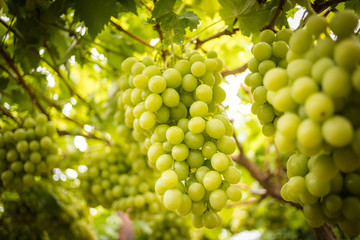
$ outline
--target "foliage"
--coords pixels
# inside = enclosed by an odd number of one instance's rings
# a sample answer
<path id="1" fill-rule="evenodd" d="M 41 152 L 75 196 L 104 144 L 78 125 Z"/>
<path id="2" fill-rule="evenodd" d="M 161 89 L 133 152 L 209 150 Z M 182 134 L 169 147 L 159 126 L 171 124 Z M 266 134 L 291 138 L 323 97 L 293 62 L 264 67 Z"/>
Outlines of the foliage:
<path id="1" fill-rule="evenodd" d="M 0 0 L 0 128 L 14 129 L 22 127 L 26 118 L 41 113 L 54 122 L 59 135 L 56 139 L 60 164 L 53 172 L 53 180 L 44 183 L 37 178 L 36 201 L 28 202 L 20 195 L 1 189 L 2 196 L 16 196 L 10 203 L 32 206 L 28 211 L 44 210 L 43 203 L 51 199 L 51 207 L 61 212 L 71 212 L 67 206 L 78 206 L 82 198 L 76 193 L 80 188 L 80 181 L 73 172 L 84 172 L 89 164 L 87 156 L 100 146 L 103 152 L 110 146 L 120 146 L 125 148 L 135 139 L 123 137 L 118 121 L 118 102 L 121 86 L 121 62 L 128 57 L 133 56 L 140 60 L 149 55 L 162 67 L 169 67 L 194 49 L 204 53 L 215 50 L 224 63 L 223 76 L 238 74 L 237 77 L 226 77 L 222 87 L 237 88 L 233 97 L 228 93 L 224 105 L 233 121 L 240 151 L 235 152 L 233 159 L 239 162 L 236 166 L 241 171 L 242 179 L 239 185 L 243 192 L 243 198 L 239 205 L 229 206 L 221 212 L 224 218 L 223 227 L 213 230 L 191 230 L 192 239 L 214 239 L 229 238 L 244 230 L 260 230 L 264 239 L 315 239 L 315 233 L 305 222 L 301 211 L 281 199 L 279 188 L 286 180 L 286 162 L 290 154 L 277 152 L 272 139 L 263 136 L 257 120 L 250 112 L 249 105 L 252 101 L 251 89 L 244 85 L 244 72 L 251 57 L 251 47 L 259 41 L 260 32 L 266 29 L 279 30 L 290 27 L 289 17 L 298 16 L 305 8 L 312 12 L 309 2 L 304 0 L 188 0 L 184 1 L 166 0 L 105 0 L 101 1 L 67 0 Z M 98 213 L 92 216 L 97 239 L 116 239 L 118 231 L 122 231 L 121 224 L 113 209 L 101 211 L 98 206 Z M 359 0 L 340 1 L 314 0 L 311 5 L 318 15 L 332 15 L 336 9 L 350 8 L 360 15 Z M 150 223 L 141 218 L 134 221 L 135 233 L 144 236 L 151 233 Z M 85 234 L 90 226 L 87 216 L 89 209 L 82 204 L 78 210 L 86 221 L 80 223 Z M 301 17 L 300 28 L 306 22 L 307 14 Z M 47 219 L 53 219 L 52 213 L 46 213 Z M 5 206 L 1 219 L 7 215 Z M 339 238 L 345 238 L 336 228 Z M 234 105 L 231 101 L 239 103 L 233 112 Z M 55 217 L 54 223 L 61 223 Z M 71 195 L 68 202 L 65 197 Z"/>

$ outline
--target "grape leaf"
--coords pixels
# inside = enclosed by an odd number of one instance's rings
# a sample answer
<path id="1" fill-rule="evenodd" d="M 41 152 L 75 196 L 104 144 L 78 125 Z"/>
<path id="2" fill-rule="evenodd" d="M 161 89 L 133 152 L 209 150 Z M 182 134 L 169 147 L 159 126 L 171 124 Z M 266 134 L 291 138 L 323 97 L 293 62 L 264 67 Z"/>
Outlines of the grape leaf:
<path id="1" fill-rule="evenodd" d="M 258 32 L 258 30 L 265 26 L 269 17 L 265 10 L 259 5 L 257 1 L 251 0 L 218 0 L 222 7 L 220 11 L 221 16 L 231 30 L 236 20 L 243 35 L 249 36 L 253 33 Z"/>
<path id="2" fill-rule="evenodd" d="M 131 12 L 135 14 L 136 14 L 136 4 L 134 0 L 117 0 L 121 7 L 120 6 L 120 11 L 123 12 Z"/>
<path id="3" fill-rule="evenodd" d="M 97 0 L 75 0 L 75 13 L 79 16 L 81 20 L 83 20 L 88 28 L 89 35 L 94 38 L 101 32 L 105 24 L 107 24 L 111 16 L 116 16 L 117 12 L 117 5 L 115 0 L 105 0 L 101 1 Z"/>
<path id="4" fill-rule="evenodd" d="M 345 3 L 345 8 L 348 9 L 353 9 L 359 16 L 360 14 L 360 1 L 356 0 L 351 0 L 346 2 Z"/>
<path id="5" fill-rule="evenodd" d="M 179 15 L 174 12 L 175 0 L 159 0 L 155 5 L 154 9 L 152 13 L 152 19 L 156 19 L 156 21 L 160 23 L 160 25 L 164 31 L 166 36 L 168 40 L 170 39 L 177 44 L 181 44 L 184 39 L 185 31 L 188 27 L 191 31 L 196 29 L 200 19 L 194 12 L 188 11 L 184 13 Z"/>

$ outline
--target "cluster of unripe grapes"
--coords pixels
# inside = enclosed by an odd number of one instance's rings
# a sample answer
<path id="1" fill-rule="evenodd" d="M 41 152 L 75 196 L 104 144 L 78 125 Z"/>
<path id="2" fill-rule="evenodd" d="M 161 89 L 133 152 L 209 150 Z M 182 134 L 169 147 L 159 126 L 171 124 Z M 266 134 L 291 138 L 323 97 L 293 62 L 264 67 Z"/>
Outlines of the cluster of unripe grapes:
<path id="1" fill-rule="evenodd" d="M 173 68 L 162 69 L 156 65 L 153 59 L 146 57 L 140 61 L 133 57 L 125 59 L 121 66 L 124 73 L 121 79 L 121 89 L 125 89 L 119 97 L 118 102 L 120 109 L 124 109 L 125 125 L 132 129 L 132 136 L 142 144 L 142 148 L 147 154 L 150 166 L 159 170 L 161 174 L 155 185 L 155 190 L 162 200 L 166 208 L 177 212 L 180 217 L 192 213 L 194 226 L 212 228 L 222 225 L 222 218 L 218 212 L 223 209 L 228 200 L 237 201 L 241 199 L 241 192 L 237 187 L 230 185 L 239 182 L 240 174 L 229 155 L 235 151 L 236 146 L 232 137 L 233 127 L 227 118 L 221 111 L 220 104 L 225 98 L 225 92 L 220 86 L 222 79 L 220 72 L 224 65 L 214 52 L 209 52 L 206 60 L 198 51 L 193 51 L 184 59 L 178 61 Z M 125 131 L 122 126 L 121 131 Z"/>
<path id="2" fill-rule="evenodd" d="M 54 123 L 48 120 L 45 114 L 38 114 L 35 119 L 30 117 L 26 118 L 24 121 L 23 126 L 13 130 L 2 129 L 0 135 L 0 170 L 1 182 L 4 187 L 9 190 L 21 190 L 30 186 L 34 185 L 36 176 L 47 176 L 57 164 L 59 160 L 58 155 L 58 150 L 54 136 L 57 132 Z"/>
<path id="3" fill-rule="evenodd" d="M 274 128 L 271 132 L 266 132 L 265 135 L 274 135 L 274 141 L 279 150 L 284 152 L 297 151 L 288 161 L 288 170 L 289 182 L 282 188 L 282 195 L 284 199 L 301 204 L 304 208 L 304 213 L 310 225 L 314 227 L 320 227 L 325 222 L 336 224 L 347 234 L 352 236 L 360 233 L 360 149 L 360 41 L 353 35 L 359 20 L 354 13 L 348 10 L 335 13 L 329 23 L 324 17 L 316 16 L 310 16 L 304 28 L 293 33 L 289 41 L 289 49 L 286 55 L 287 67 L 277 66 L 267 71 L 261 80 L 262 98 L 274 111 L 265 114 L 268 119 L 272 119 Z M 254 48 L 255 59 L 263 57 L 266 51 L 256 53 Z M 256 88 L 253 92 L 255 99 Z"/>
<path id="4" fill-rule="evenodd" d="M 292 35 L 292 31 L 288 29 L 282 29 L 276 34 L 271 30 L 267 29 L 260 33 L 260 42 L 254 45 L 252 52 L 254 56 L 248 63 L 248 67 L 251 73 L 246 76 L 245 83 L 250 87 L 254 102 L 251 109 L 252 113 L 256 114 L 262 126 L 262 131 L 265 136 L 270 136 L 274 134 L 275 130 L 274 124 L 282 112 L 273 107 L 273 105 L 269 102 L 267 94 L 268 94 L 268 90 L 264 85 L 264 76 L 270 69 L 279 68 L 285 69 L 287 65 L 286 57 L 289 49 L 288 43 Z"/>
<path id="5" fill-rule="evenodd" d="M 138 144 L 134 143 L 129 143 L 129 149 L 126 150 L 119 147 L 112 147 L 104 152 L 91 152 L 87 158 L 87 171 L 78 175 L 81 182 L 80 187 L 90 206 L 96 206 L 101 205 L 108 208 L 125 211 L 132 208 L 132 215 L 137 215 L 137 210 L 146 209 L 152 213 L 157 213 L 160 209 L 160 203 L 156 200 L 156 196 L 154 190 L 154 175 L 147 165 L 144 155 L 139 152 Z M 132 154 L 124 152 L 127 151 Z"/>
<path id="6" fill-rule="evenodd" d="M 3 210 L 0 216 L 0 239 L 6 239 L 10 240 L 23 239 L 35 240 L 42 239 L 52 239 L 56 240 L 67 239 L 92 240 L 96 238 L 93 231 L 89 216 L 89 212 L 84 202 L 72 193 L 48 181 L 37 181 L 33 186 L 19 193 L 13 192 L 8 192 L 2 195 L 0 200 Z"/>
<path id="7" fill-rule="evenodd" d="M 149 240 L 175 240 L 190 239 L 190 227 L 187 222 L 186 218 L 179 217 L 176 213 L 167 210 L 160 213 L 153 215 L 151 219 L 148 223 L 152 231 L 151 232 L 148 237 Z"/>

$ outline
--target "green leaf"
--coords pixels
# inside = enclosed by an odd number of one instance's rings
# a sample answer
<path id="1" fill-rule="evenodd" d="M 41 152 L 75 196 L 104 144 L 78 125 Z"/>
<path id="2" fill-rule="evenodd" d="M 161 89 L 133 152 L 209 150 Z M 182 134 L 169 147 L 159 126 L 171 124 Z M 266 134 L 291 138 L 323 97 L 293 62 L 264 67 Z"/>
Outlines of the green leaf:
<path id="1" fill-rule="evenodd" d="M 135 14 L 137 14 L 136 9 L 136 4 L 134 0 L 116 0 L 119 2 L 120 6 L 120 11 L 123 12 L 131 12 Z"/>
<path id="2" fill-rule="evenodd" d="M 161 18 L 169 14 L 172 14 L 173 12 L 174 7 L 176 0 L 160 0 L 158 1 L 157 1 L 154 8 L 152 12 L 152 18 L 157 18 L 155 19 Z"/>
<path id="3" fill-rule="evenodd" d="M 0 79 L 0 89 L 2 90 L 6 89 L 7 85 L 8 87 L 9 79 L 8 78 L 2 77 Z"/>
<path id="4" fill-rule="evenodd" d="M 240 29 L 243 35 L 248 36 L 259 31 L 263 27 L 267 24 L 267 19 L 268 21 L 269 16 L 263 8 L 261 8 L 257 1 L 251 0 L 219 0 L 220 5 L 221 3 L 222 8 L 220 12 L 221 17 L 224 19 L 226 24 L 232 29 L 236 19 Z"/>
<path id="5" fill-rule="evenodd" d="M 175 0 L 159 0 L 155 5 L 154 9 L 152 13 L 152 19 L 156 18 L 156 21 L 160 23 L 160 25 L 165 32 L 167 39 L 179 44 L 181 44 L 184 38 L 186 28 L 190 28 L 191 31 L 197 28 L 200 19 L 194 12 L 188 11 L 182 14 L 177 15 L 174 11 Z"/>
<path id="6" fill-rule="evenodd" d="M 117 6 L 115 0 L 105 0 L 101 1 L 97 0 L 75 0 L 75 12 L 80 18 L 80 19 L 84 21 L 86 26 L 88 27 L 89 35 L 94 38 L 101 32 L 105 24 L 107 24 L 111 16 L 116 16 L 117 12 Z"/>
<path id="7" fill-rule="evenodd" d="M 359 16 L 360 14 L 360 1 L 356 0 L 351 0 L 346 2 L 345 3 L 345 8 L 348 9 L 353 9 Z"/>

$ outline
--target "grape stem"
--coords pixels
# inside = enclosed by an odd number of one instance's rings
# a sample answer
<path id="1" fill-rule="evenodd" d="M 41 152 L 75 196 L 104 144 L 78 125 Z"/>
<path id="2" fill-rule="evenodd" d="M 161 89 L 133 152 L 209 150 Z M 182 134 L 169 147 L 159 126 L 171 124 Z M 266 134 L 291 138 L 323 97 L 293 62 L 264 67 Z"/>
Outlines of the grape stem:
<path id="1" fill-rule="evenodd" d="M 137 36 L 132 33 L 129 32 L 122 28 L 119 24 L 115 23 L 112 19 L 110 19 L 110 23 L 119 31 L 123 32 L 132 38 L 145 45 L 149 47 L 154 49 L 155 47 L 151 45 L 150 44 L 150 43 L 143 39 Z"/>
<path id="2" fill-rule="evenodd" d="M 22 124 L 19 120 L 19 119 L 12 115 L 10 111 L 9 111 L 4 107 L 0 105 L 0 109 L 4 114 L 5 115 L 9 117 L 10 118 L 15 122 L 16 122 L 21 128 Z"/>
<path id="3" fill-rule="evenodd" d="M 315 12 L 319 13 L 330 7 L 334 7 L 340 3 L 348 1 L 349 0 L 330 0 L 326 1 L 320 0 L 315 0 L 314 5 L 313 3 L 312 8 Z"/>
<path id="4" fill-rule="evenodd" d="M 199 48 L 205 43 L 209 41 L 220 37 L 226 35 L 231 35 L 238 31 L 239 31 L 239 27 L 234 27 L 231 31 L 227 29 L 226 29 L 222 31 L 212 35 L 204 39 L 199 39 L 198 37 L 192 41 L 195 42 L 196 46 L 195 48 Z"/>
<path id="5" fill-rule="evenodd" d="M 286 2 L 286 0 L 280 0 L 279 3 L 279 4 L 269 24 L 262 29 L 261 31 L 267 29 L 273 30 L 277 20 L 278 19 L 280 15 L 283 10 L 283 7 Z"/>
<path id="6" fill-rule="evenodd" d="M 91 133 L 87 134 L 79 133 L 75 133 L 62 130 L 57 129 L 57 131 L 60 137 L 61 136 L 67 135 L 70 136 L 81 136 L 85 138 L 98 140 L 100 141 L 104 141 L 108 146 L 112 146 L 111 145 L 110 141 L 104 138 L 99 137 Z"/>
<path id="7" fill-rule="evenodd" d="M 221 72 L 222 77 L 225 77 L 229 75 L 232 75 L 244 72 L 248 68 L 248 64 L 244 64 L 244 65 L 232 70 L 226 70 Z"/>

